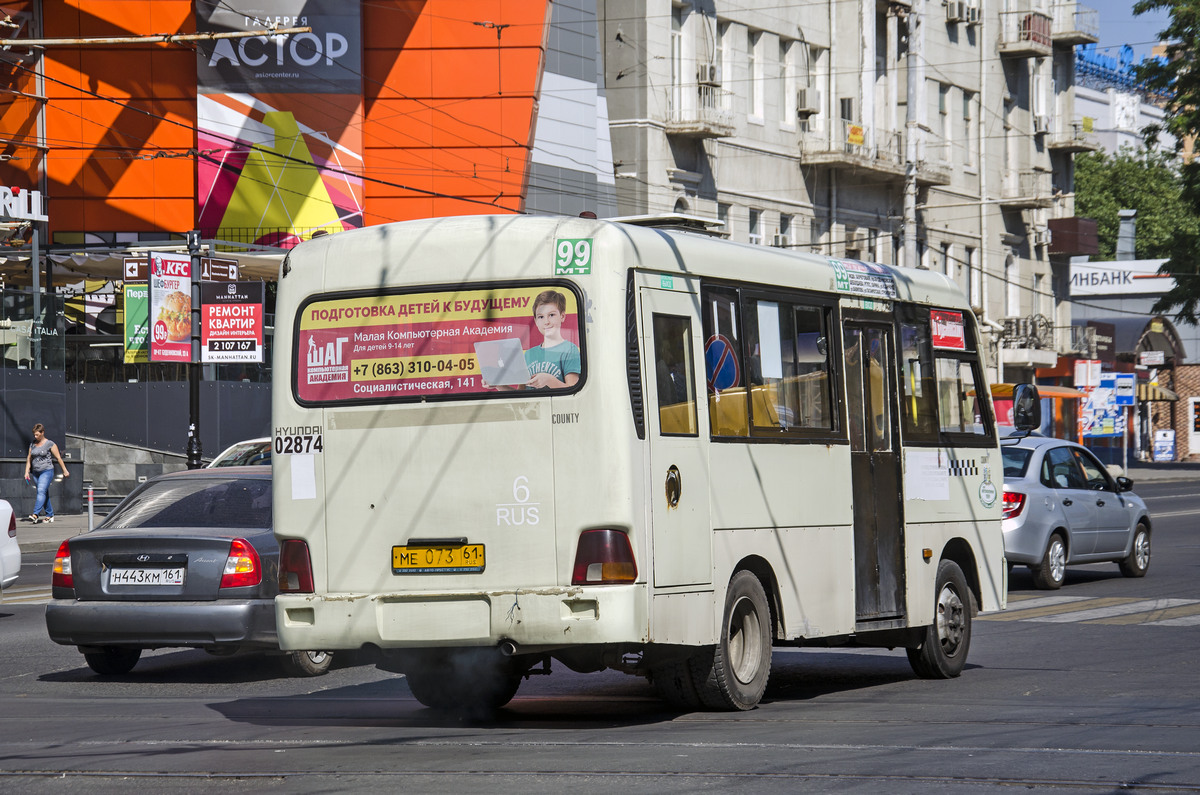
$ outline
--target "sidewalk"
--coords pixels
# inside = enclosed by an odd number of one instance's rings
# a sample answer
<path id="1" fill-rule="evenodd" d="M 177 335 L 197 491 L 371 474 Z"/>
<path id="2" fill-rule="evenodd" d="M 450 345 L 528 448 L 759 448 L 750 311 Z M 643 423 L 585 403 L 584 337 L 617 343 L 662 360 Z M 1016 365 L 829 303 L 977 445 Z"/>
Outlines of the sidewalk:
<path id="1" fill-rule="evenodd" d="M 17 537 L 23 553 L 56 551 L 63 540 L 88 531 L 88 517 L 86 513 L 78 514 L 57 514 L 54 523 L 42 522 L 35 525 L 25 517 L 17 517 Z M 1200 463 L 1145 463 L 1131 461 L 1128 475 L 1135 482 L 1135 492 L 1138 484 L 1144 482 L 1191 481 L 1200 481 Z M 94 516 L 95 525 L 99 525 L 104 518 L 101 513 Z"/>

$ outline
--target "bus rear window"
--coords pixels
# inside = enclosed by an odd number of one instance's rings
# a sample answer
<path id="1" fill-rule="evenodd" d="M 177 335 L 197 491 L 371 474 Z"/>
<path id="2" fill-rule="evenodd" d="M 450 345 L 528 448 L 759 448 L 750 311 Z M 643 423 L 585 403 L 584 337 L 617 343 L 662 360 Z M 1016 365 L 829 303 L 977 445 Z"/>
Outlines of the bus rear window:
<path id="1" fill-rule="evenodd" d="M 565 281 L 418 292 L 392 292 L 319 297 L 303 304 L 296 320 L 293 378 L 293 391 L 300 404 L 335 404 L 523 394 L 534 395 L 575 391 L 582 383 L 584 368 L 578 294 Z"/>

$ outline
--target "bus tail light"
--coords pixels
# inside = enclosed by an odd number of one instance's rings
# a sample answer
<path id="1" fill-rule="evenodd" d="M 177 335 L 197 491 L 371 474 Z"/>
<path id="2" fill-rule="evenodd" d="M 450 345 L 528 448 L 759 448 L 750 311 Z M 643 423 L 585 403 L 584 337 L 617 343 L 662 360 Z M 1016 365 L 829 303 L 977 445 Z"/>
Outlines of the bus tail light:
<path id="1" fill-rule="evenodd" d="M 1002 519 L 1010 519 L 1019 516 L 1022 511 L 1026 501 L 1026 495 L 1021 493 L 1005 491 L 1002 498 Z"/>
<path id="2" fill-rule="evenodd" d="M 279 593 L 311 593 L 315 592 L 311 561 L 307 544 L 300 540 L 287 540 L 282 543 L 280 554 L 279 577 Z"/>
<path id="3" fill-rule="evenodd" d="M 73 579 L 71 557 L 68 541 L 64 540 L 57 551 L 52 571 L 52 586 L 73 589 Z"/>
<path id="4" fill-rule="evenodd" d="M 621 531 L 609 529 L 584 530 L 579 539 L 572 577 L 572 585 L 610 584 L 635 582 L 637 576 L 637 569 L 628 535 Z"/>
<path id="5" fill-rule="evenodd" d="M 246 540 L 238 538 L 232 540 L 229 554 L 224 569 L 219 588 L 232 588 L 258 585 L 261 581 L 262 571 L 258 554 L 252 545 Z"/>

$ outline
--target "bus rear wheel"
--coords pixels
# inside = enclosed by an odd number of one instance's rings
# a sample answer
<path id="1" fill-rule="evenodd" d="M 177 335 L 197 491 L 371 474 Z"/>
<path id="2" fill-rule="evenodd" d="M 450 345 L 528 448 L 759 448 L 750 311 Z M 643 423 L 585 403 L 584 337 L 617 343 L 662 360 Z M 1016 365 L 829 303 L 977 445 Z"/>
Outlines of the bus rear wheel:
<path id="1" fill-rule="evenodd" d="M 965 666 L 971 638 L 972 597 L 961 569 L 954 561 L 942 560 L 939 564 L 936 581 L 936 599 L 934 621 L 926 629 L 921 647 L 907 649 L 907 656 L 914 671 L 919 677 L 929 679 L 943 679 L 958 677 Z"/>
<path id="2" fill-rule="evenodd" d="M 433 709 L 458 713 L 470 717 L 483 718 L 510 702 L 519 688 L 521 677 L 511 662 L 492 649 L 440 651 L 421 655 L 416 664 L 406 667 L 405 677 L 414 698 L 423 705 Z"/>
<path id="3" fill-rule="evenodd" d="M 728 710 L 750 710 L 758 704 L 766 688 L 770 672 L 772 651 L 771 615 L 767 597 L 760 580 L 749 571 L 743 570 L 736 573 L 730 581 L 725 600 L 721 637 L 709 655 L 700 654 L 692 658 L 694 676 L 700 701 L 709 709 Z"/>

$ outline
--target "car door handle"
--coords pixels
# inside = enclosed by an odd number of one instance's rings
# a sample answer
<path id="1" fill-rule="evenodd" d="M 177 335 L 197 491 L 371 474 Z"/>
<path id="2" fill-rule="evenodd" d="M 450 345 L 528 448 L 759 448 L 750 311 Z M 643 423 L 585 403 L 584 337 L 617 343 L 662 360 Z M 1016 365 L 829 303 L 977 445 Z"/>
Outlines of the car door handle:
<path id="1" fill-rule="evenodd" d="M 1073 504 L 1072 500 L 1068 498 L 1063 498 L 1062 503 L 1065 506 L 1069 506 Z"/>
<path id="2" fill-rule="evenodd" d="M 1103 506 L 1105 505 L 1105 501 L 1101 499 L 1098 499 L 1096 503 L 1098 507 L 1099 506 Z"/>

